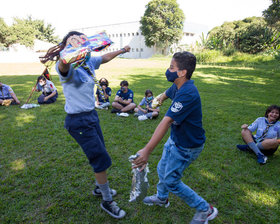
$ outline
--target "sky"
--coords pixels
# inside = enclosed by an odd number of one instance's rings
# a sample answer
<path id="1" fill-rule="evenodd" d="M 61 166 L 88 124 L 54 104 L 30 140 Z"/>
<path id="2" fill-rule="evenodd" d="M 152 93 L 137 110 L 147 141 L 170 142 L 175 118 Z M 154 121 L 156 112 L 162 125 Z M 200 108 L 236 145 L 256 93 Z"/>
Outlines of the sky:
<path id="1" fill-rule="evenodd" d="M 34 19 L 44 20 L 45 24 L 51 24 L 55 30 L 55 34 L 62 38 L 68 31 L 80 28 L 136 21 L 139 21 L 144 14 L 146 5 L 151 0 L 84 0 L 80 1 L 66 0 L 10 0 L 2 2 L 0 9 L 0 17 L 4 18 L 7 24 L 10 26 L 14 16 L 23 19 L 30 15 Z M 271 0 L 177 0 L 177 2 L 184 13 L 186 18 L 185 25 L 192 24 L 193 28 L 197 23 L 197 27 L 204 27 L 204 31 L 209 30 L 226 22 L 238 20 L 253 16 L 262 16 L 262 12 L 271 5 Z"/>

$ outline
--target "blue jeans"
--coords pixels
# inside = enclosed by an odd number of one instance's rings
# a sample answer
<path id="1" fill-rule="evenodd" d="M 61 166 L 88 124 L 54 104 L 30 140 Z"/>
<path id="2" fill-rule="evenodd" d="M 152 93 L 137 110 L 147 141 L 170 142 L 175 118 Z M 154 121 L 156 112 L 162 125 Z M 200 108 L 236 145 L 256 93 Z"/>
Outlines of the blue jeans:
<path id="1" fill-rule="evenodd" d="M 182 182 L 181 179 L 184 171 L 199 155 L 203 149 L 204 145 L 197 148 L 178 148 L 169 136 L 169 138 L 165 144 L 161 159 L 158 164 L 157 169 L 159 180 L 157 187 L 157 197 L 163 199 L 169 198 L 168 197 L 169 192 L 171 192 L 179 197 L 191 207 L 197 209 L 197 211 L 205 211 L 209 208 L 209 204 L 193 190 Z"/>

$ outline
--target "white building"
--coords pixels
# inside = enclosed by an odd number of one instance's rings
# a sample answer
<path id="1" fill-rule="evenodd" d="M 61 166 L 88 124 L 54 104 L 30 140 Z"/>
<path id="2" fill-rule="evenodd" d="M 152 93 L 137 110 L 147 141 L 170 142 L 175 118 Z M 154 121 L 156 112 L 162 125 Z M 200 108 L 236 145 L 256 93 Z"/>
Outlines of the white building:
<path id="1" fill-rule="evenodd" d="M 131 58 L 148 58 L 152 56 L 157 53 L 155 48 L 150 48 L 145 45 L 145 39 L 141 32 L 140 27 L 140 22 L 129 22 L 125 23 L 122 23 L 106 25 L 90 27 L 82 28 L 76 30 L 84 33 L 89 36 L 93 35 L 97 33 L 105 31 L 109 37 L 114 43 L 108 48 L 103 51 L 102 54 L 105 52 L 111 52 L 120 49 L 126 45 L 128 45 L 132 48 L 130 52 L 120 56 L 120 57 Z M 179 46 L 186 45 L 190 45 L 194 43 L 197 39 L 197 35 L 192 32 L 184 32 L 183 37 L 177 46 L 173 46 L 172 48 Z M 163 53 L 162 51 L 158 53 Z"/>

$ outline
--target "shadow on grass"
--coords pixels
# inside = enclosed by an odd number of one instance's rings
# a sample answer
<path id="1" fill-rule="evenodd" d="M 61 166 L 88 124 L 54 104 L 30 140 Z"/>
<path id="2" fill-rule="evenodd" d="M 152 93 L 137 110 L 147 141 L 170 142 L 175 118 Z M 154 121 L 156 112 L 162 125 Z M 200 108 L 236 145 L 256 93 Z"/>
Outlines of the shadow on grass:
<path id="1" fill-rule="evenodd" d="M 234 146 L 241 143 L 240 126 L 244 123 L 250 123 L 264 114 L 266 106 L 279 103 L 279 72 L 274 75 L 264 72 L 264 69 L 236 68 L 221 66 L 198 66 L 193 78 L 201 96 L 203 112 L 203 121 L 207 138 L 205 149 L 197 160 L 186 171 L 182 180 L 208 201 L 217 207 L 220 215 L 213 223 L 277 223 L 279 216 L 279 165 L 280 159 L 279 152 L 269 158 L 267 166 L 258 166 L 254 155 L 238 152 Z M 0 107 L 0 120 L 1 124 L 0 137 L 1 142 L 0 159 L 1 185 L 0 222 L 5 223 L 64 222 L 79 223 L 112 223 L 114 220 L 102 212 L 99 206 L 100 200 L 90 195 L 94 180 L 92 171 L 80 147 L 69 135 L 63 127 L 65 115 L 63 94 L 57 76 L 52 76 L 59 92 L 59 97 L 56 103 L 28 110 L 23 110 L 16 106 Z M 170 105 L 170 101 L 166 101 L 162 107 L 159 118 L 149 121 L 139 122 L 135 117 L 121 118 L 107 111 L 98 111 L 107 149 L 114 163 L 109 170 L 109 181 L 118 191 L 117 201 L 127 212 L 128 216 L 119 223 L 181 223 L 191 220 L 194 211 L 174 196 L 170 195 L 171 206 L 168 211 L 155 207 L 145 207 L 142 203 L 128 204 L 131 179 L 129 156 L 134 154 L 146 144 Z M 138 104 L 144 96 L 145 89 L 151 89 L 156 96 L 172 85 L 167 82 L 162 69 L 144 69 L 118 78 L 128 80 L 135 95 L 135 102 Z M 1 76 L 3 83 L 10 84 L 23 104 L 29 95 L 36 76 Z M 163 145 L 168 136 L 167 134 L 150 157 L 149 163 L 150 169 L 149 178 L 150 186 L 149 193 L 155 193 L 157 181 L 156 165 L 161 156 Z M 113 92 L 111 100 L 120 86 L 111 86 Z M 37 94 L 32 97 L 32 102 L 36 102 Z"/>

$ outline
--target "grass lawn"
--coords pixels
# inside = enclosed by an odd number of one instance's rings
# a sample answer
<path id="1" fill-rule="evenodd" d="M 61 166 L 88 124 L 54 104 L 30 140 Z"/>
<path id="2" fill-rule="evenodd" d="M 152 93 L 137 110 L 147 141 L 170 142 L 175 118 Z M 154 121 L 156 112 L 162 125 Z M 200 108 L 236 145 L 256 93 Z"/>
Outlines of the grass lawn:
<path id="1" fill-rule="evenodd" d="M 199 157 L 185 172 L 182 180 L 219 210 L 219 215 L 212 223 L 272 223 L 279 223 L 280 211 L 280 151 L 276 152 L 274 156 L 268 158 L 268 163 L 263 166 L 257 164 L 255 156 L 237 151 L 235 144 L 241 144 L 240 126 L 244 123 L 251 123 L 258 117 L 263 116 L 267 107 L 272 104 L 280 104 L 279 82 L 280 78 L 279 64 L 262 64 L 246 66 L 245 62 L 215 65 L 198 65 L 193 77 L 201 95 L 203 112 L 203 122 L 207 138 L 204 150 Z M 53 76 L 53 81 L 59 90 L 59 97 L 56 103 L 27 110 L 21 109 L 17 106 L 0 107 L 0 223 L 113 223 L 117 221 L 107 215 L 100 207 L 101 198 L 95 198 L 91 193 L 94 181 L 93 173 L 82 150 L 63 127 L 65 115 L 64 108 L 64 98 L 57 74 Z M 139 121 L 131 115 L 127 118 L 119 117 L 107 110 L 98 112 L 107 148 L 113 160 L 113 166 L 108 170 L 110 185 L 118 191 L 116 200 L 128 215 L 117 223 L 189 223 L 195 211 L 186 205 L 174 195 L 170 195 L 171 206 L 167 209 L 128 202 L 131 185 L 131 171 L 128 157 L 135 153 L 145 145 L 170 105 L 170 99 L 161 107 L 160 116 L 154 120 Z M 170 59 L 132 60 L 117 59 L 102 66 L 97 72 L 98 79 L 104 76 L 108 78 L 114 95 L 119 88 L 120 81 L 124 79 L 129 80 L 129 87 L 135 92 L 135 102 L 140 103 L 146 89 L 151 89 L 156 96 L 170 86 L 164 75 Z M 12 87 L 22 104 L 26 101 L 38 75 L 26 75 L 22 76 L 1 75 L 0 80 Z M 162 148 L 168 136 L 167 134 L 150 157 L 149 164 L 150 169 L 149 178 L 150 187 L 149 194 L 156 193 L 157 176 L 156 167 L 161 156 Z M 34 93 L 31 102 L 35 103 L 39 93 Z"/>

